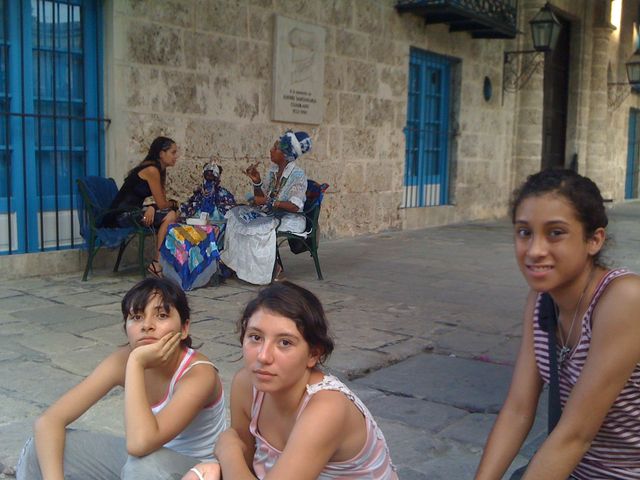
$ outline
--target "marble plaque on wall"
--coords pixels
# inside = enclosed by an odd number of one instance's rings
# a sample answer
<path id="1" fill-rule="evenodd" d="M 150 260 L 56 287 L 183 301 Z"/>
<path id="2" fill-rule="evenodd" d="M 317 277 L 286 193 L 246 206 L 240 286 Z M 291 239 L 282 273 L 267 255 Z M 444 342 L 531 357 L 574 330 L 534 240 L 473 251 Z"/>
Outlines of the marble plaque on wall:
<path id="1" fill-rule="evenodd" d="M 323 115 L 324 60 L 325 40 L 325 31 L 323 27 L 300 22 L 276 14 L 275 19 L 273 77 L 273 120 L 296 123 L 321 124 Z"/>

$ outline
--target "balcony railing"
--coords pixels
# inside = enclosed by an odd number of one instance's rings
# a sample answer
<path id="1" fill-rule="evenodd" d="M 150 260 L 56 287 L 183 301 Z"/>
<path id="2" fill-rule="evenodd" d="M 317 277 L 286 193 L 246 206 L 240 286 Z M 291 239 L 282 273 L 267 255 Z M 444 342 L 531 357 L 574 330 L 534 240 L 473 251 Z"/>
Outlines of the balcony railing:
<path id="1" fill-rule="evenodd" d="M 395 7 L 399 13 L 412 13 L 422 16 L 427 24 L 445 23 L 449 25 L 450 31 L 467 31 L 475 38 L 514 38 L 517 32 L 517 0 L 397 0 Z"/>

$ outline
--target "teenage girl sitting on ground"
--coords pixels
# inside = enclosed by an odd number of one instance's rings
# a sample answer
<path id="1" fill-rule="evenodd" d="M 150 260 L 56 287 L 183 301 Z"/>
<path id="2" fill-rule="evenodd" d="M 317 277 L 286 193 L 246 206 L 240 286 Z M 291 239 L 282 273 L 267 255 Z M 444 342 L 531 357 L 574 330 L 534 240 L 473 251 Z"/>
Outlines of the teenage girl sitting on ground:
<path id="1" fill-rule="evenodd" d="M 337 378 L 323 373 L 319 368 L 333 350 L 333 342 L 327 331 L 328 327 L 321 303 L 312 293 L 290 282 L 277 282 L 261 291 L 246 307 L 239 323 L 243 353 L 244 367 L 234 377 L 231 395 L 231 428 L 222 434 L 214 451 L 220 463 L 199 464 L 183 478 L 189 480 L 246 479 L 308 480 L 342 478 L 385 480 L 397 479 L 383 434 L 362 402 Z"/>
<path id="2" fill-rule="evenodd" d="M 191 340 L 189 335 L 190 311 L 186 296 L 178 286 L 166 279 L 148 278 L 135 285 L 125 296 L 121 304 L 128 344 L 119 348 L 99 364 L 89 376 L 65 394 L 42 414 L 35 423 L 35 437 L 27 442 L 18 464 L 17 475 L 18 480 L 48 479 L 162 479 L 174 478 L 203 459 L 212 459 L 213 447 L 218 436 L 226 427 L 223 389 L 215 367 L 204 355 L 190 348 Z M 66 428 L 116 386 L 124 386 L 125 439 L 103 434 L 74 430 Z"/>
<path id="3" fill-rule="evenodd" d="M 520 269 L 531 289 L 525 309 L 522 341 L 509 392 L 488 440 L 476 476 L 476 480 L 496 480 L 501 478 L 518 452 L 533 423 L 542 386 L 549 381 L 548 334 L 538 325 L 538 310 L 541 291 L 550 293 L 558 311 L 557 351 L 560 398 L 563 409 L 559 422 L 534 456 L 524 475 L 525 479 L 551 480 L 608 478 L 625 479 L 640 479 L 640 277 L 623 269 L 607 269 L 600 261 L 608 220 L 599 189 L 591 180 L 568 170 L 547 170 L 531 176 L 515 193 L 512 205 L 516 258 Z"/>

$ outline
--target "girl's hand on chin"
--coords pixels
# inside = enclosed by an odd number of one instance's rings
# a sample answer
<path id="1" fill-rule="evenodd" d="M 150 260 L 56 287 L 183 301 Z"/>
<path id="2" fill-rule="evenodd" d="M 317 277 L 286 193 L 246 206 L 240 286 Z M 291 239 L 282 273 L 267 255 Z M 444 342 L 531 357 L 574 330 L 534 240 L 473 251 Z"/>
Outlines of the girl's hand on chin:
<path id="1" fill-rule="evenodd" d="M 221 471 L 220 467 L 218 463 L 202 463 L 197 465 L 183 476 L 181 480 L 221 480 Z M 192 470 L 196 469 L 200 474 L 201 478 Z"/>
<path id="2" fill-rule="evenodd" d="M 181 338 L 181 332 L 170 332 L 165 335 L 159 340 L 153 343 L 140 345 L 134 348 L 129 357 L 129 361 L 133 360 L 137 362 L 144 368 L 151 368 L 160 366 L 166 363 L 172 356 L 180 344 Z"/>

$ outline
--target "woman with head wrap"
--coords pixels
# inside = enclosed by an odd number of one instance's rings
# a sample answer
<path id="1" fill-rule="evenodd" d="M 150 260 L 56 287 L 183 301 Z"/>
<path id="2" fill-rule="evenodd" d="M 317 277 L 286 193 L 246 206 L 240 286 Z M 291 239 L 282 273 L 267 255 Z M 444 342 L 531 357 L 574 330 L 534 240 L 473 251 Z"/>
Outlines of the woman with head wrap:
<path id="1" fill-rule="evenodd" d="M 302 211 L 306 199 L 307 181 L 305 173 L 297 164 L 296 160 L 311 149 L 311 139 L 307 133 L 287 131 L 275 142 L 270 151 L 271 164 L 264 182 L 257 169 L 257 164 L 251 165 L 245 172 L 253 184 L 255 207 L 240 206 L 233 209 L 225 216 L 228 220 L 225 241 L 225 250 L 220 254 L 225 265 L 235 271 L 239 279 L 255 284 L 267 284 L 271 282 L 275 263 L 276 237 L 276 229 L 284 231 L 303 232 L 306 224 L 304 216 L 294 214 Z M 281 217 L 280 224 L 274 213 Z"/>
<path id="2" fill-rule="evenodd" d="M 220 180 L 222 171 L 221 167 L 212 162 L 206 164 L 203 168 L 203 181 L 201 186 L 194 190 L 193 194 L 186 202 L 181 205 L 180 210 L 181 216 L 186 218 L 199 216 L 203 212 L 208 213 L 211 218 L 222 217 L 236 204 L 234 196 L 226 189 L 220 185 Z"/>

